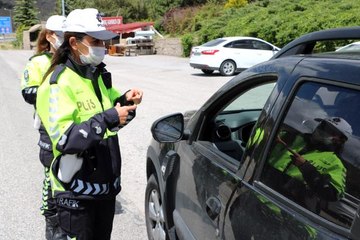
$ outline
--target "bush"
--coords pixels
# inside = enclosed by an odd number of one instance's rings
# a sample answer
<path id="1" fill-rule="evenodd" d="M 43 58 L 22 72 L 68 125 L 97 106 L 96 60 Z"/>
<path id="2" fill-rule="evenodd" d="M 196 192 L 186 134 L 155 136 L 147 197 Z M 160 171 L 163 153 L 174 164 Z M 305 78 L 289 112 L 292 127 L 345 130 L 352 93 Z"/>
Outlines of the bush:
<path id="1" fill-rule="evenodd" d="M 249 36 L 261 38 L 279 47 L 282 47 L 299 36 L 315 31 L 332 28 L 354 26 L 360 26 L 360 14 L 359 16 L 360 6 L 357 0 L 349 0 L 345 1 L 335 0 L 325 0 L 321 1 L 305 0 L 301 1 L 285 0 L 258 0 L 256 1 L 248 1 L 248 4 L 239 8 L 225 8 L 224 4 L 220 4 L 216 1 L 211 1 L 207 4 L 199 8 L 195 17 L 185 23 L 187 27 L 185 32 L 192 32 L 193 44 L 201 44 L 218 37 L 229 36 Z"/>
<path id="2" fill-rule="evenodd" d="M 12 42 L 12 43 L 14 47 L 14 48 L 21 49 L 23 48 L 23 30 L 24 32 L 27 28 L 26 26 L 22 25 L 21 25 L 17 27 L 16 32 L 16 40 Z"/>
<path id="3" fill-rule="evenodd" d="M 190 34 L 186 34 L 181 38 L 181 42 L 183 49 L 183 55 L 186 57 L 190 56 L 191 50 L 193 46 L 193 36 Z"/>

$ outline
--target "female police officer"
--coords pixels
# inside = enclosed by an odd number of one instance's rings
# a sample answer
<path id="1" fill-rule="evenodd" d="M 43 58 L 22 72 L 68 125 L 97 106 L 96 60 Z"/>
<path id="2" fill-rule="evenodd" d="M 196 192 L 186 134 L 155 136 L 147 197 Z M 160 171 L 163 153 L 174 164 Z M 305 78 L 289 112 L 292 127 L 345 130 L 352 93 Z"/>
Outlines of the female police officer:
<path id="1" fill-rule="evenodd" d="M 51 177 L 52 189 L 57 202 L 59 221 L 61 228 L 70 238 L 79 239 L 110 239 L 115 208 L 115 197 L 121 191 L 120 178 L 121 159 L 117 131 L 126 124 L 135 114 L 136 106 L 142 101 L 142 91 L 135 89 L 130 90 L 121 95 L 112 87 L 110 73 L 106 71 L 102 62 L 105 53 L 104 40 L 112 38 L 116 35 L 105 29 L 100 15 L 97 10 L 88 8 L 89 9 L 76 9 L 68 15 L 65 26 L 64 42 L 55 54 L 50 68 L 43 83 L 38 90 L 37 109 L 40 117 L 50 136 L 53 145 L 54 159 L 51 168 Z"/>
<path id="2" fill-rule="evenodd" d="M 65 20 L 64 16 L 54 15 L 49 17 L 44 28 L 40 33 L 37 40 L 36 53 L 35 55 L 31 57 L 25 68 L 21 84 L 22 94 L 25 101 L 32 105 L 35 105 L 37 90 L 43 79 L 43 76 L 50 66 L 52 56 L 56 50 L 62 43 L 63 29 L 63 25 Z M 61 231 L 58 227 L 56 212 L 55 200 L 51 196 L 51 191 L 49 173 L 50 164 L 53 158 L 50 138 L 46 132 L 36 113 L 35 115 L 34 127 L 39 130 L 40 135 L 40 139 L 38 143 L 40 150 L 39 154 L 40 160 L 44 167 L 45 176 L 42 194 L 42 202 L 41 211 L 46 220 L 46 239 L 62 239 L 62 235 Z"/>

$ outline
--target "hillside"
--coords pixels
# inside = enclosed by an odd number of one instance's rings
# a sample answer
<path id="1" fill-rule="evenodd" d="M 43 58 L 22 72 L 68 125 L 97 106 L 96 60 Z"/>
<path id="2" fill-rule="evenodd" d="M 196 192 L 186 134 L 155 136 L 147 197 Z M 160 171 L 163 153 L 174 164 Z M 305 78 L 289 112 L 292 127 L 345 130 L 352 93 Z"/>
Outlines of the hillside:
<path id="1" fill-rule="evenodd" d="M 55 6 L 55 2 L 57 1 L 41 0 L 37 0 L 37 6 L 39 10 L 38 18 L 42 21 L 44 21 L 50 16 L 53 14 L 54 14 Z M 0 0 L 0 8 L 14 9 L 13 8 L 16 2 L 13 0 Z"/>
<path id="2" fill-rule="evenodd" d="M 294 39 L 304 34 L 319 30 L 339 27 L 356 26 L 360 26 L 360 6 L 357 0 L 324 0 L 320 1 L 306 0 L 299 1 L 295 0 L 259 0 L 248 4 L 244 7 L 238 8 L 224 8 L 224 6 L 213 3 L 209 3 L 201 7 L 195 8 L 183 8 L 176 11 L 173 10 L 171 15 L 166 16 L 166 20 L 162 26 L 170 35 L 183 37 L 182 38 L 185 51 L 190 51 L 192 45 L 200 44 L 215 38 L 226 36 L 246 36 L 259 37 L 280 47 L 282 47 Z"/>

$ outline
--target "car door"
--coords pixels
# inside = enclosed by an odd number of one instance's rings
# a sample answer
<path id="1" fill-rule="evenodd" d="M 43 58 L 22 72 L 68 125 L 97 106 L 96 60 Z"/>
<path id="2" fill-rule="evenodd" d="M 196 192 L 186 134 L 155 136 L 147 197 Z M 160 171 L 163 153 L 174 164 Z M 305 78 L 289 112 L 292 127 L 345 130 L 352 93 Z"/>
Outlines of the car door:
<path id="1" fill-rule="evenodd" d="M 236 62 L 237 69 L 244 69 L 248 68 L 252 66 L 255 58 L 256 52 L 257 51 L 254 52 L 251 40 L 245 39 L 241 39 L 243 40 L 235 40 L 224 45 L 225 54 L 224 52 L 223 57 L 225 59 L 231 59 Z"/>
<path id="2" fill-rule="evenodd" d="M 267 98 L 275 86 L 274 81 L 277 79 L 273 78 L 252 79 L 236 86 L 224 94 L 203 110 L 204 114 L 199 120 L 199 131 L 195 133 L 195 140 L 191 142 L 181 141 L 178 146 L 177 151 L 180 157 L 176 186 L 174 220 L 176 228 L 176 232 L 180 239 L 222 239 L 222 224 L 228 201 L 234 193 L 239 182 L 236 172 L 239 168 L 245 146 L 253 126 L 263 108 Z"/>
<path id="3" fill-rule="evenodd" d="M 232 197 L 228 205 L 223 228 L 224 239 L 251 239 L 255 240 L 288 239 L 359 239 L 359 218 L 360 188 L 358 182 L 360 171 L 358 161 L 360 154 L 360 135 L 358 119 L 360 92 L 357 86 L 334 85 L 334 81 L 328 81 L 305 78 L 296 88 L 281 95 L 289 96 L 281 105 L 285 102 L 285 106 L 275 113 L 259 116 L 264 121 L 258 122 L 249 141 L 242 166 L 239 171 L 245 173 Z M 295 162 L 294 157 L 297 153 L 306 161 L 301 164 Z M 329 144 L 327 134 L 335 134 L 331 144 Z"/>
<path id="4" fill-rule="evenodd" d="M 275 47 L 265 42 L 264 42 L 257 40 L 251 40 L 253 48 L 256 52 L 256 58 L 254 59 L 253 64 L 255 64 L 269 60 L 277 51 Z"/>

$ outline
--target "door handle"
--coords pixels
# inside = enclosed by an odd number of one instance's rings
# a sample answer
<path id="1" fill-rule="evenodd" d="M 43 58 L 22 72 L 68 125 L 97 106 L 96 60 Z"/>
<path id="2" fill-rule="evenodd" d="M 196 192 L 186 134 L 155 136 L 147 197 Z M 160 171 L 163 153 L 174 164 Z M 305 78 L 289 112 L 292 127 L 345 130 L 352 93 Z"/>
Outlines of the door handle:
<path id="1" fill-rule="evenodd" d="M 221 204 L 220 200 L 216 197 L 211 197 L 207 199 L 206 204 L 206 211 L 209 217 L 213 220 L 220 214 L 221 208 Z"/>

